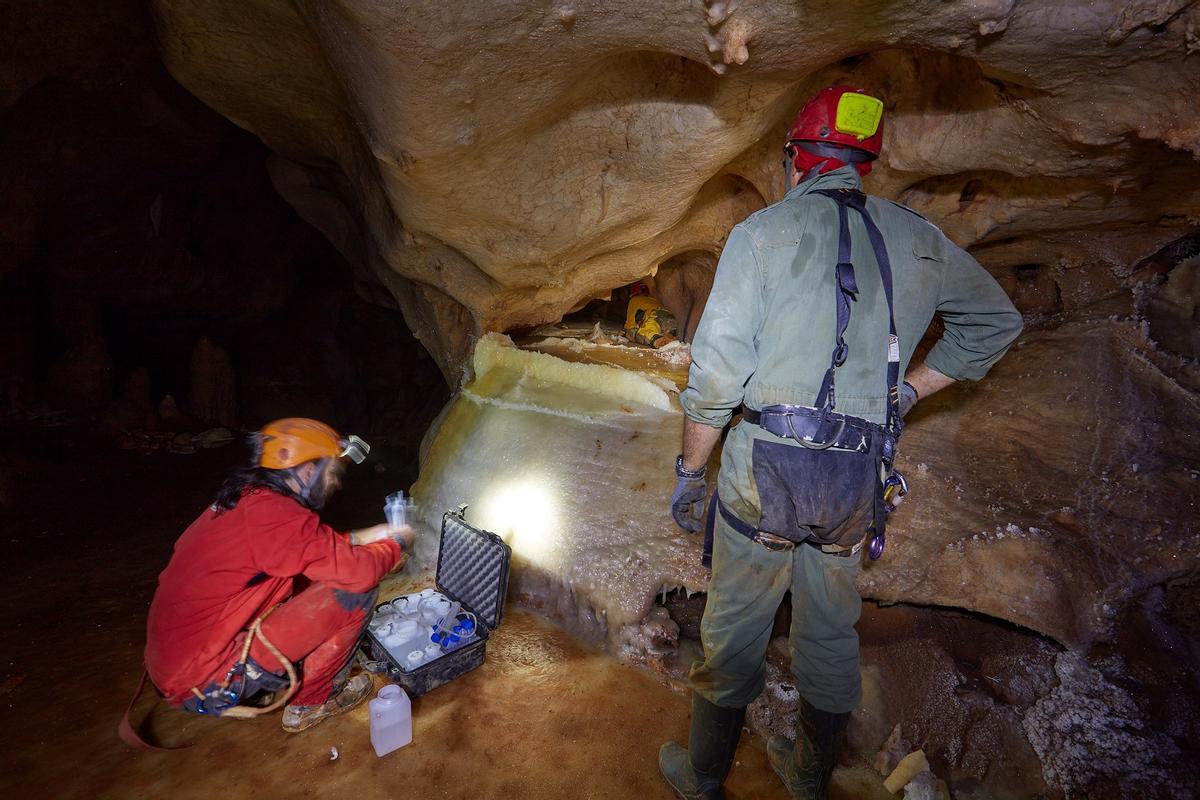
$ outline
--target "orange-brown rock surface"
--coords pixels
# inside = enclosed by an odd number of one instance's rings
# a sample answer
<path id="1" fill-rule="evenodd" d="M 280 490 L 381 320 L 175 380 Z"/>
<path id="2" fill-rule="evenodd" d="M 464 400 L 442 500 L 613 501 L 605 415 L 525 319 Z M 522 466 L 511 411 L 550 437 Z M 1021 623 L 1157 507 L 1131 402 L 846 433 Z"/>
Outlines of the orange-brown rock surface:
<path id="1" fill-rule="evenodd" d="M 1014 294 L 1029 312 L 1069 309 L 1110 293 L 1128 280 L 1128 266 L 1194 227 L 1200 208 L 1200 7 L 1186 0 L 1074 3 L 1051 0 L 887 3 L 564 0 L 454 4 L 342 0 L 154 0 L 162 53 L 174 76 L 206 102 L 263 139 L 278 155 L 273 174 L 278 189 L 358 266 L 388 288 L 447 375 L 453 375 L 477 333 L 550 321 L 686 252 L 717 253 L 731 225 L 782 193 L 779 147 L 785 123 L 806 94 L 831 81 L 852 81 L 886 97 L 890 122 L 884 155 L 867 187 L 926 213 L 1007 283 L 1042 273 Z"/>

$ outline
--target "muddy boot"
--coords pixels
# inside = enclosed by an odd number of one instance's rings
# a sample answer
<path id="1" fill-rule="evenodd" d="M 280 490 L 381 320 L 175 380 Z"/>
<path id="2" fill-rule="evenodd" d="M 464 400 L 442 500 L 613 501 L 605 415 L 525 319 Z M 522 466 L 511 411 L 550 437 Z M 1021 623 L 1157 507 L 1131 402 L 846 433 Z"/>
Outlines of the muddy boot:
<path id="1" fill-rule="evenodd" d="M 373 686 L 370 676 L 363 674 L 359 674 L 345 682 L 340 689 L 335 691 L 324 704 L 311 706 L 289 705 L 285 707 L 282 719 L 282 728 L 289 733 L 297 733 L 313 726 L 328 718 L 348 711 L 356 707 L 370 696 Z"/>
<path id="2" fill-rule="evenodd" d="M 660 750 L 659 760 L 660 772 L 682 800 L 715 800 L 721 797 L 721 785 L 732 764 L 745 716 L 745 708 L 731 709 L 713 705 L 694 692 L 688 750 L 684 749 L 674 742 L 665 743 Z"/>
<path id="3" fill-rule="evenodd" d="M 793 800 L 826 800 L 837 755 L 850 714 L 820 711 L 801 697 L 797 720 L 797 737 L 794 743 L 784 737 L 774 735 L 768 743 L 768 756 L 772 767 L 790 792 Z"/>

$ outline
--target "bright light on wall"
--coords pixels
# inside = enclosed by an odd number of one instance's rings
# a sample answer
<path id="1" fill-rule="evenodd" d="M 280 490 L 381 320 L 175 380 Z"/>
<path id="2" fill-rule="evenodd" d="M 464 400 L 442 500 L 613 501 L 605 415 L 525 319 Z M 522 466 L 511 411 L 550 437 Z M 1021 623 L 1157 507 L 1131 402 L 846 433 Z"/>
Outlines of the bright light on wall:
<path id="1" fill-rule="evenodd" d="M 477 526 L 498 534 L 513 550 L 514 554 L 538 565 L 545 565 L 553 558 L 556 548 L 556 533 L 559 529 L 556 500 L 550 491 L 537 481 L 527 480 L 497 484 L 472 510 L 478 509 Z"/>

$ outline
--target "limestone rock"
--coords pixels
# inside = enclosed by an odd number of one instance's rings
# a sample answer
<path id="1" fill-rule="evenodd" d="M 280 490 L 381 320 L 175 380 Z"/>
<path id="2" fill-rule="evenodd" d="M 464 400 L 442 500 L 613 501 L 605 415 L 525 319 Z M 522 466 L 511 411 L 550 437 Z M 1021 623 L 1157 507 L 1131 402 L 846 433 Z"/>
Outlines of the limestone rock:
<path id="1" fill-rule="evenodd" d="M 1162 287 L 1148 298 L 1146 311 L 1150 335 L 1154 340 L 1173 352 L 1192 359 L 1200 358 L 1200 256 L 1180 264 L 1170 271 Z"/>
<path id="2" fill-rule="evenodd" d="M 1120 285 L 1122 269 L 1194 225 L 1200 205 L 1200 72 L 1193 61 L 1200 7 L 1177 1 L 1065 4 L 1051 0 L 807 5 L 784 0 L 697 3 L 585 2 L 553 5 L 510 0 L 464 5 L 348 0 L 153 0 L 152 7 L 165 60 L 174 75 L 203 100 L 261 138 L 277 153 L 276 185 L 351 261 L 389 290 L 452 384 L 479 332 L 543 324 L 690 251 L 717 253 L 732 224 L 781 195 L 781 132 L 801 101 L 822 84 L 846 80 L 882 94 L 890 115 L 884 155 L 868 181 L 868 190 L 906 202 L 931 218 L 1001 277 L 1028 265 L 1078 270 L 1086 280 L 1058 281 L 1062 297 L 1029 298 L 1034 310 L 1081 304 L 1099 287 Z"/>
<path id="3" fill-rule="evenodd" d="M 1089 785 L 1098 780 L 1118 781 L 1124 796 L 1154 798 L 1183 798 L 1192 796 L 1191 789 L 1177 783 L 1169 768 L 1179 756 L 1178 748 L 1169 736 L 1147 730 L 1143 716 L 1133 697 L 1076 654 L 1068 652 L 1059 655 L 1055 668 L 1061 684 L 1035 705 L 1027 715 L 1024 724 L 1031 743 L 1042 760 L 1047 782 L 1060 788 L 1069 796 L 1086 796 Z"/>
<path id="4" fill-rule="evenodd" d="M 912 490 L 904 505 L 889 519 L 887 550 L 880 561 L 865 563 L 858 585 L 865 596 L 881 600 L 960 607 L 1012 622 L 1070 645 L 1084 646 L 1111 636 L 1118 610 L 1147 587 L 1187 574 L 1194 567 L 1200 534 L 1192 523 L 1200 497 L 1191 457 L 1200 440 L 1200 423 L 1194 394 L 1160 370 L 1151 356 L 1153 347 L 1131 321 L 1079 318 L 1055 328 L 1028 332 L 980 384 L 956 387 L 919 404 L 907 421 L 898 464 Z"/>

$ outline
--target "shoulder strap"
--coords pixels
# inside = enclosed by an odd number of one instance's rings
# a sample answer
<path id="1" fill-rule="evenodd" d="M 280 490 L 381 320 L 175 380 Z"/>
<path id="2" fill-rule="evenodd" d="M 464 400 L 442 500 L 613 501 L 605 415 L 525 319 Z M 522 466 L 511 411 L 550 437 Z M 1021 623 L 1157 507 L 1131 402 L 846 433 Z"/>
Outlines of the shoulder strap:
<path id="1" fill-rule="evenodd" d="M 816 404 L 824 410 L 832 410 L 835 406 L 835 370 L 845 362 L 848 350 L 843 337 L 850 320 L 850 301 L 856 299 L 857 290 L 851 258 L 851 239 L 849 230 L 847 208 L 853 208 L 863 220 L 880 273 L 889 312 L 889 334 L 887 352 L 887 429 L 897 436 L 903 425 L 899 412 L 899 342 L 895 324 L 893 274 L 885 243 L 881 232 L 867 210 L 865 195 L 859 191 L 845 189 L 841 190 L 819 190 L 815 192 L 834 200 L 838 207 L 839 227 L 838 262 L 836 266 L 837 286 L 837 323 L 836 338 L 830 366 L 823 380 Z"/>

